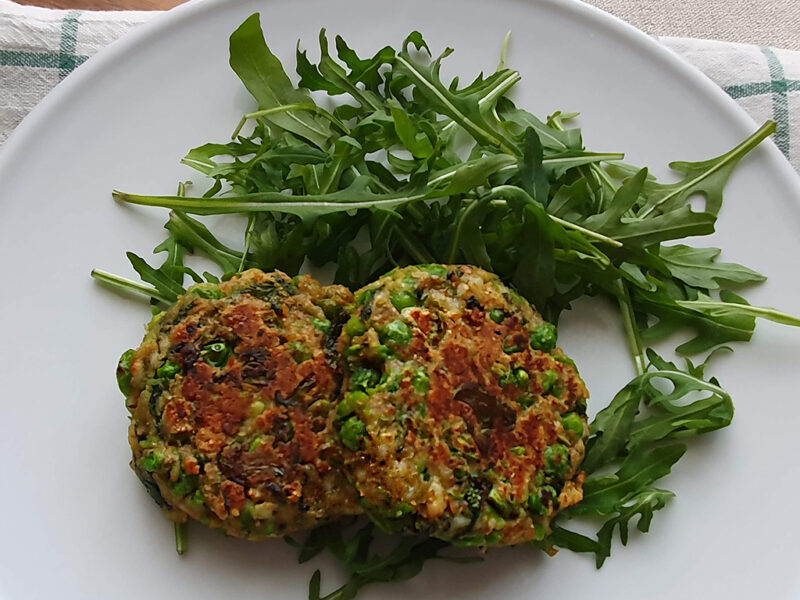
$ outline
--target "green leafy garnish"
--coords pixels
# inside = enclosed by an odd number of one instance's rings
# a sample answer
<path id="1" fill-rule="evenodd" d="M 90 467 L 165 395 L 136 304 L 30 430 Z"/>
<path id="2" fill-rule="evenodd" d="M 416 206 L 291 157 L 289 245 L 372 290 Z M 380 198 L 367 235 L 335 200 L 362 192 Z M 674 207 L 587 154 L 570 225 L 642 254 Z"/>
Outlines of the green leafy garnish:
<path id="1" fill-rule="evenodd" d="M 473 562 L 482 560 L 478 557 L 450 557 L 439 554 L 450 545 L 440 540 L 421 537 L 403 537 L 387 552 L 380 554 L 371 549 L 375 540 L 375 526 L 370 522 L 354 530 L 350 522 L 345 521 L 320 527 L 312 531 L 302 543 L 287 537 L 288 542 L 299 549 L 299 563 L 307 562 L 327 548 L 351 576 L 341 587 L 322 596 L 321 591 L 321 572 L 316 570 L 309 584 L 309 600 L 346 600 L 355 598 L 360 589 L 371 584 L 403 581 L 415 577 L 422 569 L 426 560 L 438 558 L 454 562 Z"/>
<path id="2" fill-rule="evenodd" d="M 296 54 L 297 87 L 264 39 L 258 15 L 251 16 L 230 37 L 230 64 L 258 105 L 243 117 L 229 142 L 205 144 L 189 151 L 183 162 L 213 182 L 205 194 L 189 197 L 183 183 L 172 197 L 113 192 L 118 202 L 171 208 L 166 239 L 155 251 L 167 255 L 158 269 L 131 252 L 127 255 L 143 284 L 95 269 L 91 275 L 108 284 L 147 296 L 161 309 L 185 292 L 184 280 L 216 282 L 248 268 L 280 269 L 294 276 L 307 260 L 312 266 L 336 265 L 335 282 L 357 289 L 394 267 L 421 263 L 434 277 L 447 278 L 446 264 L 469 263 L 491 270 L 533 303 L 548 322 L 531 333 L 530 344 L 536 351 L 553 352 L 559 316 L 582 296 L 605 296 L 617 303 L 637 374 L 594 419 L 582 468 L 588 473 L 583 501 L 560 513 L 550 532 L 539 526 L 536 545 L 552 554 L 558 547 L 595 555 L 598 568 L 610 556 L 615 532 L 625 545 L 632 519 L 642 533 L 674 494 L 652 486 L 672 469 L 687 447 L 674 441 L 726 427 L 733 418 L 733 401 L 716 379 L 705 377 L 707 358 L 698 364 L 687 359 L 682 367 L 659 356 L 650 346 L 678 333 L 690 335 L 675 351 L 686 358 L 752 338 L 757 318 L 800 327 L 800 319 L 772 308 L 751 306 L 738 292 L 766 277 L 740 264 L 719 261 L 721 250 L 674 242 L 714 232 L 726 185 L 736 165 L 777 129 L 770 121 L 733 149 L 709 160 L 672 162 L 680 180 L 661 183 L 646 169 L 623 163 L 621 153 L 587 151 L 571 114 L 555 113 L 543 120 L 516 106 L 508 94 L 522 77 L 506 65 L 467 84 L 442 81 L 441 64 L 453 51 L 448 48 L 435 58 L 420 32 L 413 32 L 395 48 L 386 45 L 370 57 L 360 57 L 339 35 L 333 38 L 334 57 L 326 31 L 320 32 L 318 63 L 298 46 Z M 301 547 L 301 562 L 328 548 L 351 574 L 345 586 L 322 597 L 319 571 L 308 588 L 311 600 L 352 598 L 366 584 L 412 578 L 446 543 L 409 537 L 383 558 L 370 553 L 371 525 L 347 537 L 339 524 L 314 530 Z M 358 450 L 367 426 L 353 412 L 382 381 L 380 373 L 366 365 L 353 365 L 351 389 L 339 409 L 340 437 L 348 448 Z M 565 445 L 548 448 L 548 481 L 526 505 L 533 514 L 545 514 L 569 465 Z M 198 216 L 233 213 L 248 215 L 239 250 L 221 243 Z M 411 341 L 413 332 L 399 319 L 378 333 L 382 342 L 395 350 Z M 218 266 L 218 273 L 199 275 L 184 265 L 185 254 L 201 254 Z M 205 360 L 222 367 L 231 351 L 221 341 L 204 347 Z M 571 531 L 565 522 L 589 517 L 600 525 L 594 538 Z M 567 435 L 581 437 L 584 404 L 562 422 Z M 539 381 L 545 393 L 561 395 L 559 371 L 551 370 Z M 419 302 L 411 289 L 390 298 L 398 312 Z M 366 334 L 367 324 L 354 315 L 343 328 L 351 338 Z M 525 388 L 533 383 L 525 371 L 510 370 L 506 382 Z M 332 110 L 319 106 L 311 92 L 322 92 L 338 99 Z M 356 299 L 365 321 L 371 308 L 372 288 Z M 427 392 L 428 377 L 416 372 L 412 383 L 418 394 Z M 121 361 L 120 388 L 129 389 L 128 373 Z M 495 308 L 489 317 L 500 326 L 507 315 Z M 319 318 L 314 326 L 325 333 L 332 323 Z M 484 537 L 463 541 L 465 546 L 491 542 Z M 559 354 L 559 369 L 575 364 Z M 517 400 L 525 408 L 534 401 L 524 395 Z M 508 343 L 507 353 L 522 349 Z"/>

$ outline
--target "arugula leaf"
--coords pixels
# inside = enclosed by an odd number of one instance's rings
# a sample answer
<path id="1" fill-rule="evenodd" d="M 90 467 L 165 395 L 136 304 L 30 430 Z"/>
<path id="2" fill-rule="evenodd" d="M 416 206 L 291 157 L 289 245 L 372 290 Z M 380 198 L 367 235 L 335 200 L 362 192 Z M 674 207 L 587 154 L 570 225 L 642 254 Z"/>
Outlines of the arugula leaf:
<path id="1" fill-rule="evenodd" d="M 616 460 L 629 441 L 634 420 L 644 396 L 644 392 L 641 379 L 637 378 L 622 389 L 614 398 L 608 406 L 599 412 L 591 425 L 591 431 L 594 437 L 590 439 L 586 455 L 582 464 L 582 469 L 589 473 Z"/>
<path id="2" fill-rule="evenodd" d="M 186 268 L 183 263 L 184 253 L 184 248 L 180 245 L 175 237 L 170 236 L 153 250 L 154 255 L 161 252 L 167 252 L 167 257 L 162 265 L 160 269 L 166 276 L 182 287 L 186 272 Z"/>
<path id="3" fill-rule="evenodd" d="M 596 231 L 605 232 L 621 229 L 625 229 L 622 219 L 635 205 L 638 200 L 649 171 L 645 168 L 636 173 L 633 177 L 629 178 L 616 192 L 611 202 L 604 211 L 593 215 L 582 222 L 584 226 Z"/>
<path id="4" fill-rule="evenodd" d="M 703 376 L 707 361 L 696 367 L 687 359 L 687 370 L 682 370 L 675 364 L 664 360 L 652 350 L 648 348 L 647 355 L 655 370 L 649 370 L 633 380 L 619 392 L 608 406 L 599 412 L 591 426 L 592 435 L 582 467 L 589 474 L 613 462 L 643 444 L 708 432 L 730 425 L 733 415 L 733 404 L 730 395 L 721 388 L 716 380 L 704 381 Z M 642 402 L 650 407 L 649 417 L 636 421 Z M 672 386 L 672 390 L 666 393 L 658 383 L 666 382 Z M 688 403 L 684 403 L 685 399 L 704 393 L 709 393 Z"/>
<path id="5" fill-rule="evenodd" d="M 430 140 L 425 134 L 417 128 L 411 118 L 398 102 L 394 100 L 389 100 L 387 104 L 390 110 L 398 138 L 414 157 L 419 158 L 428 158 L 432 154 L 434 150 Z"/>
<path id="6" fill-rule="evenodd" d="M 522 237 L 519 248 L 521 255 L 517 268 L 511 280 L 521 293 L 532 300 L 536 306 L 546 306 L 548 300 L 555 293 L 555 272 L 556 268 L 554 252 L 556 238 L 559 234 L 559 228 L 543 211 L 537 210 L 531 205 L 527 205 L 523 212 L 523 222 Z"/>
<path id="7" fill-rule="evenodd" d="M 519 155 L 519 151 L 515 142 L 508 137 L 495 123 L 491 123 L 484 115 L 475 94 L 465 95 L 454 93 L 445 87 L 439 79 L 440 61 L 453 51 L 448 49 L 428 66 L 415 62 L 405 50 L 397 54 L 395 61 L 395 69 L 413 82 L 417 90 L 443 114 L 447 116 L 463 128 L 480 143 L 497 148 L 512 155 Z"/>
<path id="8" fill-rule="evenodd" d="M 259 14 L 255 13 L 246 19 L 230 37 L 230 65 L 256 100 L 261 110 L 271 109 L 287 105 L 305 105 L 314 104 L 309 94 L 292 85 L 279 60 L 270 50 L 265 41 L 261 27 Z M 264 118 L 283 130 L 291 132 L 308 140 L 320 148 L 326 147 L 331 134 L 328 122 L 306 112 L 277 112 Z"/>
<path id="9" fill-rule="evenodd" d="M 366 178 L 359 176 L 349 187 L 333 193 L 312 195 L 295 195 L 291 196 L 277 192 L 263 192 L 224 198 L 191 198 L 175 196 L 144 196 L 115 191 L 114 196 L 118 201 L 147 206 L 158 206 L 200 215 L 226 214 L 260 212 L 277 212 L 293 214 L 305 219 L 310 219 L 340 211 L 372 208 L 389 210 L 406 203 L 436 197 L 436 194 L 421 192 L 411 192 L 381 195 L 369 191 L 370 181 Z"/>
<path id="10" fill-rule="evenodd" d="M 687 448 L 683 443 L 655 448 L 648 450 L 638 446 L 625 458 L 620 469 L 613 474 L 588 478 L 584 485 L 584 499 L 569 509 L 569 515 L 584 515 L 603 516 L 611 514 L 616 510 L 619 504 L 627 501 L 642 489 L 670 473 L 672 467 L 683 455 Z"/>
<path id="11" fill-rule="evenodd" d="M 643 387 L 646 402 L 650 408 L 650 416 L 635 422 L 629 430 L 629 435 L 626 445 L 628 451 L 643 444 L 676 438 L 683 438 L 713 431 L 730 425 L 734 415 L 734 408 L 731 396 L 721 388 L 714 378 L 707 382 L 702 380 L 705 363 L 696 368 L 687 360 L 687 372 L 680 371 L 674 363 L 667 363 L 649 348 L 648 355 L 651 361 L 660 360 L 664 366 L 672 371 L 658 371 L 654 373 L 669 373 L 669 377 L 660 377 L 667 380 L 674 386 L 672 393 L 665 393 L 654 385 L 655 376 L 647 381 Z M 708 394 L 687 404 L 681 403 L 684 399 L 699 392 L 708 392 Z"/>
<path id="12" fill-rule="evenodd" d="M 734 263 L 717 262 L 722 250 L 715 248 L 696 248 L 680 244 L 672 246 L 661 246 L 658 254 L 668 269 L 672 276 L 691 286 L 711 290 L 718 289 L 721 281 L 743 284 L 751 284 L 765 281 L 766 277 L 744 266 Z"/>
<path id="13" fill-rule="evenodd" d="M 357 86 L 357 82 L 351 81 L 348 77 L 344 68 L 331 57 L 329 53 L 328 42 L 325 29 L 322 29 L 319 35 L 319 42 L 321 54 L 320 62 L 318 66 L 319 72 L 324 78 L 353 97 L 362 107 L 377 110 L 382 108 L 380 99 L 375 93 L 368 89 L 363 90 Z"/>
<path id="14" fill-rule="evenodd" d="M 131 252 L 127 252 L 126 255 L 134 269 L 144 281 L 154 286 L 162 298 L 171 303 L 176 301 L 179 296 L 185 293 L 185 289 L 168 275 L 159 270 L 152 267 L 143 259 L 137 255 Z"/>
<path id="15" fill-rule="evenodd" d="M 661 319 L 657 324 L 643 331 L 641 336 L 648 341 L 654 341 L 672 333 L 683 327 L 689 327 L 695 332 L 695 337 L 677 347 L 677 353 L 687 356 L 710 350 L 714 347 L 734 341 L 750 341 L 755 328 L 755 317 L 751 309 L 741 310 L 742 302 L 735 302 L 729 311 L 722 310 L 715 304 L 710 309 L 707 304 L 682 306 L 683 300 L 671 297 L 667 287 L 660 283 L 656 292 L 647 293 L 635 288 L 632 295 L 635 309 L 644 311 Z M 725 297 L 730 298 L 730 292 L 726 292 Z"/>
<path id="16" fill-rule="evenodd" d="M 720 295 L 721 301 L 716 301 L 703 294 L 699 294 L 697 300 L 675 300 L 678 306 L 696 311 L 713 318 L 723 319 L 728 318 L 750 318 L 761 317 L 779 323 L 792 326 L 800 326 L 800 318 L 782 312 L 776 309 L 767 307 L 755 307 L 750 305 L 739 296 L 728 290 L 723 290 Z"/>
<path id="17" fill-rule="evenodd" d="M 179 211 L 171 211 L 168 222 L 165 226 L 170 232 L 174 240 L 194 252 L 198 252 L 208 257 L 220 267 L 223 273 L 232 273 L 242 270 L 241 266 L 248 267 L 252 265 L 248 260 L 242 265 L 242 253 L 231 249 L 219 242 L 203 223 Z"/>
<path id="18" fill-rule="evenodd" d="M 526 131 L 523 142 L 523 154 L 519 168 L 519 174 L 522 189 L 536 201 L 547 206 L 550 186 L 543 165 L 543 149 L 540 139 L 533 128 L 529 127 Z"/>
<path id="19" fill-rule="evenodd" d="M 647 201 L 642 207 L 637 216 L 643 219 L 654 213 L 667 213 L 684 206 L 693 195 L 700 194 L 706 198 L 706 212 L 716 216 L 719 212 L 723 199 L 723 189 L 739 161 L 762 141 L 776 132 L 778 126 L 773 122 L 769 122 L 764 125 L 752 136 L 730 151 L 718 157 L 698 162 L 677 161 L 669 164 L 671 168 L 685 174 L 684 179 L 672 184 L 661 184 L 654 182 L 648 182 L 645 187 Z"/>
<path id="20" fill-rule="evenodd" d="M 675 496 L 669 491 L 652 488 L 647 488 L 632 496 L 617 508 L 617 515 L 607 521 L 597 534 L 597 542 L 601 549 L 596 554 L 596 565 L 598 569 L 603 565 L 605 561 L 611 554 L 611 548 L 614 530 L 618 527 L 620 539 L 623 545 L 627 545 L 628 539 L 628 529 L 630 521 L 638 515 L 637 529 L 644 534 L 648 532 L 655 512 L 665 507 L 668 501 Z"/>
<path id="21" fill-rule="evenodd" d="M 405 537 L 400 539 L 390 551 L 383 555 L 374 553 L 371 549 L 374 539 L 374 526 L 371 522 L 363 525 L 348 538 L 344 530 L 349 523 L 345 522 L 344 526 L 338 523 L 324 526 L 313 530 L 304 542 L 299 544 L 289 539 L 290 544 L 300 547 L 299 562 L 305 562 L 327 548 L 350 574 L 349 579 L 339 588 L 323 596 L 321 594 L 321 573 L 317 570 L 309 583 L 309 600 L 342 600 L 355 598 L 360 589 L 369 584 L 403 581 L 414 577 L 421 571 L 426 561 L 433 558 L 453 559 L 440 556 L 440 551 L 449 546 L 446 542 L 429 538 Z M 469 562 L 477 559 L 469 557 Z"/>

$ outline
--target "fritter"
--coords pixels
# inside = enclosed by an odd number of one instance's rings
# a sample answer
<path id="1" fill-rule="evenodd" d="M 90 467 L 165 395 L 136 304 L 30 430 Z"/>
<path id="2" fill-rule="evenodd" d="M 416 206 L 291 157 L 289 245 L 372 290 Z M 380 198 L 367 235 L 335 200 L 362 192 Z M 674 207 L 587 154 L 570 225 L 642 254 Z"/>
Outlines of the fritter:
<path id="1" fill-rule="evenodd" d="M 523 299 L 492 274 L 471 266 L 419 265 L 393 271 L 356 293 L 356 306 L 339 343 L 346 366 L 342 398 L 337 406 L 337 427 L 344 447 L 345 467 L 361 496 L 361 503 L 368 515 L 386 531 L 422 532 L 464 546 L 510 545 L 544 538 L 555 513 L 581 500 L 584 473 L 579 470 L 588 433 L 585 405 L 589 394 L 573 363 L 556 345 L 556 331 Z"/>
<path id="2" fill-rule="evenodd" d="M 353 303 L 352 293 L 340 286 L 322 286 L 307 275 L 291 279 L 283 273 L 250 270 L 224 283 L 195 285 L 169 309 L 153 318 L 141 347 L 122 356 L 117 374 L 131 414 L 129 437 L 133 453 L 132 467 L 152 495 L 174 521 L 185 521 L 189 516 L 238 537 L 257 539 L 308 529 L 342 516 L 361 512 L 354 490 L 342 473 L 340 444 L 333 428 L 331 411 L 342 381 L 334 346 L 347 316 L 343 308 Z"/>

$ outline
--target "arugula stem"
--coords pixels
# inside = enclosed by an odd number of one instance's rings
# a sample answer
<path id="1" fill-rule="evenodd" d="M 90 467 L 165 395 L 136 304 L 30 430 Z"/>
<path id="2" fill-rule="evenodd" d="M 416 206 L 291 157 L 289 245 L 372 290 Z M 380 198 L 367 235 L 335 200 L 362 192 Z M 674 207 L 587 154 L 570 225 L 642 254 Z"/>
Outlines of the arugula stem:
<path id="1" fill-rule="evenodd" d="M 498 70 L 505 68 L 507 56 L 508 47 L 511 39 L 512 33 L 511 29 L 506 33 L 501 47 L 500 60 L 497 71 Z"/>
<path id="2" fill-rule="evenodd" d="M 422 242 L 411 234 L 395 226 L 393 230 L 399 242 L 410 256 L 419 264 L 428 264 L 436 262 L 434 257 L 427 249 Z"/>
<path id="3" fill-rule="evenodd" d="M 502 80 L 486 94 L 478 100 L 478 106 L 482 109 L 488 101 L 498 99 L 504 95 L 508 90 L 521 80 L 520 74 L 516 71 L 512 71 L 506 78 Z M 442 128 L 442 133 L 446 132 L 454 127 L 458 124 L 455 120 L 452 120 Z M 503 52 L 505 52 L 505 45 L 510 38 L 511 32 L 508 33 L 504 42 Z"/>
<path id="4" fill-rule="evenodd" d="M 585 228 L 573 223 L 560 218 L 548 213 L 549 218 L 563 227 L 569 229 L 579 232 L 587 237 L 607 244 L 619 248 L 623 247 L 623 244 L 617 240 Z M 510 186 L 499 186 L 492 189 L 492 193 L 502 193 L 503 188 Z M 493 199 L 491 202 L 498 205 L 504 205 L 507 201 L 500 199 Z"/>
<path id="5" fill-rule="evenodd" d="M 230 138 L 235 140 L 246 123 L 250 119 L 258 118 L 286 112 L 303 111 L 313 112 L 327 119 L 343 132 L 346 134 L 350 133 L 349 129 L 337 118 L 327 111 L 312 103 L 300 103 L 296 104 L 288 104 L 245 114 L 240 121 Z"/>
<path id="6" fill-rule="evenodd" d="M 621 312 L 623 325 L 636 370 L 639 376 L 643 375 L 647 369 L 644 351 L 631 300 L 627 287 L 621 278 L 614 282 L 618 292 L 617 298 Z"/>
<path id="7" fill-rule="evenodd" d="M 769 307 L 760 307 L 739 303 L 716 301 L 691 301 L 675 300 L 676 304 L 685 308 L 700 311 L 712 311 L 716 310 L 721 312 L 735 310 L 756 317 L 764 318 L 779 323 L 791 326 L 800 327 L 800 318 Z"/>
<path id="8" fill-rule="evenodd" d="M 417 223 L 421 224 L 425 224 L 425 217 L 415 205 L 409 202 L 404 208 L 404 212 L 408 213 Z"/>
<path id="9" fill-rule="evenodd" d="M 90 272 L 92 277 L 109 285 L 116 288 L 134 292 L 138 294 L 153 298 L 165 304 L 170 304 L 172 303 L 153 287 L 139 283 L 129 279 L 98 269 L 94 269 Z"/>
<path id="10" fill-rule="evenodd" d="M 248 224 L 245 233 L 245 242 L 240 263 L 239 265 L 238 272 L 243 272 L 247 259 L 256 220 L 256 215 L 252 213 L 248 215 Z"/>
<path id="11" fill-rule="evenodd" d="M 624 246 L 622 243 L 612 238 L 608 237 L 575 224 L 550 214 L 548 215 L 551 219 L 565 228 L 574 230 L 583 234 L 584 236 L 598 240 L 614 247 L 620 248 Z"/>
<path id="12" fill-rule="evenodd" d="M 188 524 L 185 522 L 175 522 L 174 525 L 175 541 L 176 551 L 178 555 L 184 555 L 188 546 Z"/>

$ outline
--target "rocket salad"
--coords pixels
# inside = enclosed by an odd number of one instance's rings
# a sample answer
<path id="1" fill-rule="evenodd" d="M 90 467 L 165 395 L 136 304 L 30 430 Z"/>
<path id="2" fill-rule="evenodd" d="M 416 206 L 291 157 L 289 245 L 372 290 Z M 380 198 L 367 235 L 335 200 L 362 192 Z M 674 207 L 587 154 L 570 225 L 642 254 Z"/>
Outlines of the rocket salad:
<path id="1" fill-rule="evenodd" d="M 132 253 L 127 254 L 142 283 L 97 270 L 92 275 L 112 285 L 148 296 L 155 307 L 165 308 L 186 291 L 185 282 L 217 281 L 253 267 L 296 274 L 302 266 L 335 264 L 335 282 L 356 289 L 394 267 L 418 263 L 469 263 L 497 273 L 553 323 L 581 296 L 606 296 L 616 303 L 637 373 L 593 420 L 583 469 L 587 474 L 583 501 L 561 513 L 550 535 L 535 545 L 552 555 L 558 548 L 593 554 L 599 568 L 610 555 L 615 537 L 626 544 L 631 523 L 646 533 L 656 512 L 664 508 L 674 494 L 654 486 L 683 456 L 687 446 L 679 440 L 728 426 L 734 413 L 731 395 L 706 373 L 708 358 L 729 343 L 750 341 L 758 317 L 798 327 L 800 319 L 771 308 L 751 306 L 736 290 L 765 281 L 764 276 L 742 265 L 720 261 L 720 249 L 674 242 L 713 233 L 723 201 L 723 190 L 738 162 L 776 130 L 770 121 L 733 149 L 707 161 L 670 163 L 681 179 L 672 183 L 660 183 L 648 170 L 624 163 L 622 153 L 586 151 L 573 114 L 556 113 L 543 120 L 516 106 L 509 96 L 521 75 L 505 65 L 505 49 L 497 71 L 468 83 L 441 80 L 440 63 L 453 51 L 449 48 L 435 58 L 420 32 L 413 32 L 396 48 L 387 46 L 363 58 L 340 37 L 320 31 L 317 62 L 297 46 L 295 85 L 265 42 L 257 13 L 246 20 L 230 37 L 230 64 L 259 105 L 236 126 L 232 140 L 193 148 L 182 161 L 213 182 L 204 194 L 191 197 L 183 184 L 173 196 L 150 196 L 114 191 L 119 202 L 170 209 L 166 239 L 154 251 L 167 256 L 157 268 Z M 344 586 L 322 597 L 319 571 L 310 581 L 309 598 L 349 599 L 368 583 L 403 580 L 418 574 L 426 559 L 439 556 L 448 544 L 434 539 L 403 538 L 387 556 L 373 554 L 373 525 L 332 524 L 315 530 L 299 545 L 301 562 L 328 548 L 352 574 Z M 233 213 L 248 215 L 240 249 L 226 246 L 198 216 Z M 675 363 L 657 354 L 652 346 L 677 331 L 693 334 L 674 350 L 683 358 Z M 218 266 L 218 272 L 198 274 L 183 263 L 186 254 L 202 254 Z M 591 537 L 572 531 L 569 520 L 592 516 L 601 525 Z M 702 197 L 704 209 L 693 210 L 691 199 Z M 328 109 L 318 99 L 324 93 L 333 99 Z"/>

